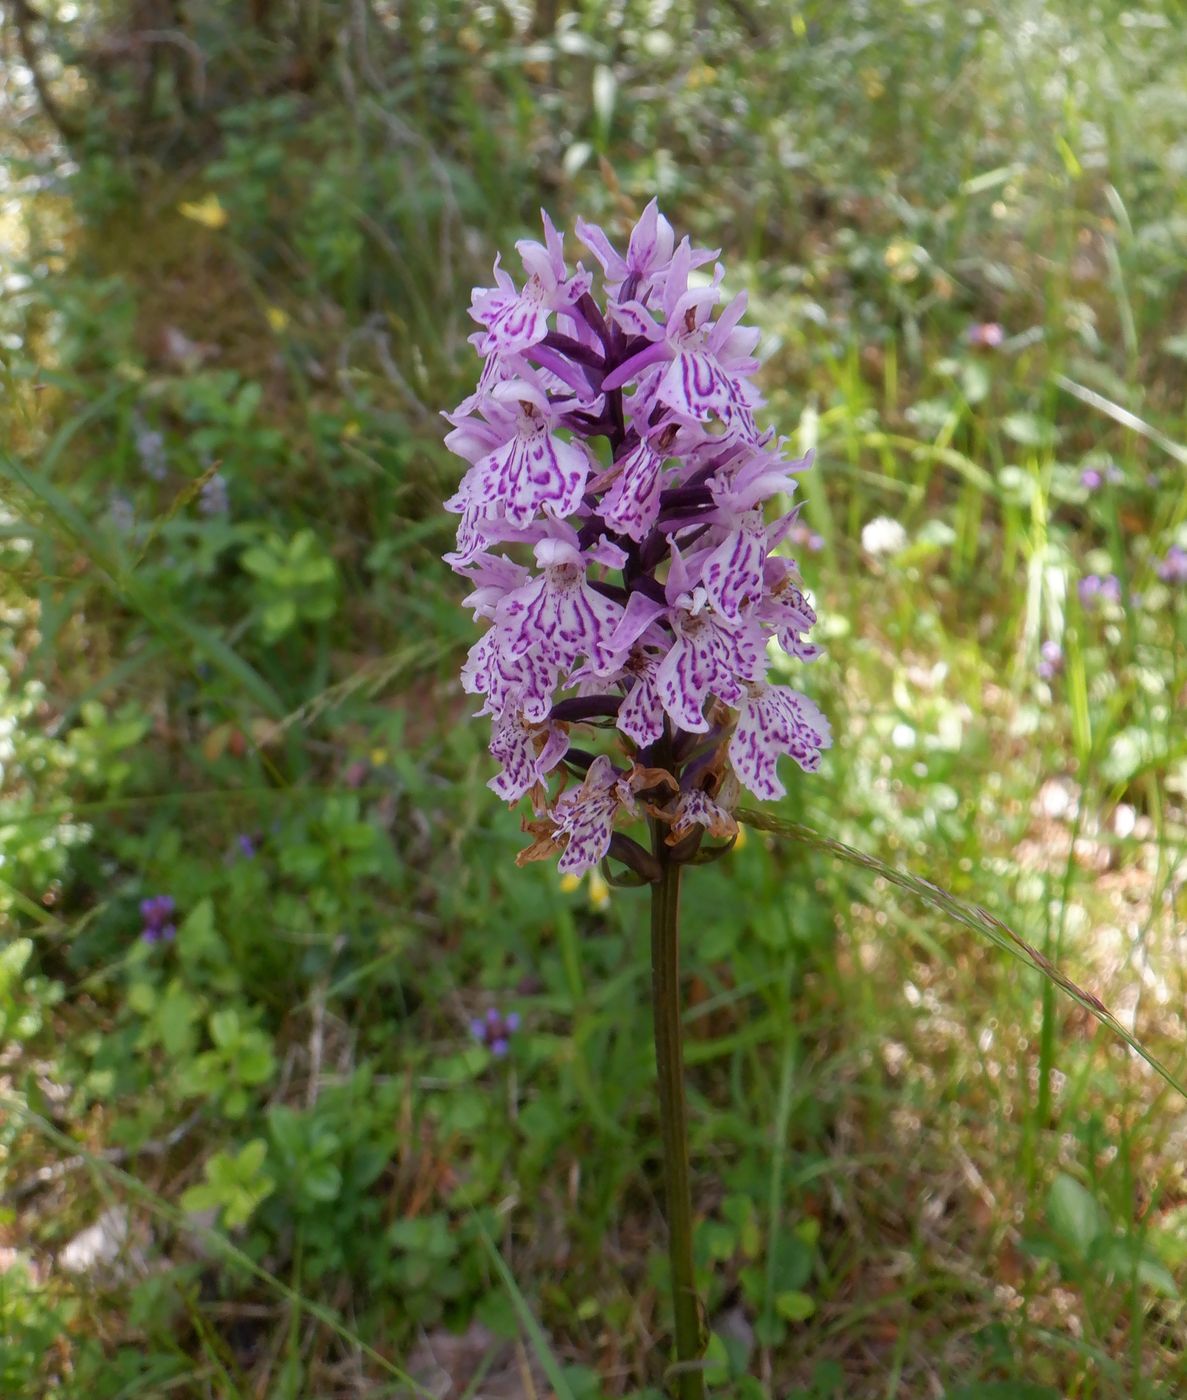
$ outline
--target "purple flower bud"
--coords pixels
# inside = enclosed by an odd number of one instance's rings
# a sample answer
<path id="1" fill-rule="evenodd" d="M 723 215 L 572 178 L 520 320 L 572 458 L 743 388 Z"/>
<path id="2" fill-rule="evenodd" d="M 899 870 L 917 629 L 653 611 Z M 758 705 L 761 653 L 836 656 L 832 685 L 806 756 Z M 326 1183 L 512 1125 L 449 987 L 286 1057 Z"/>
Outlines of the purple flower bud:
<path id="1" fill-rule="evenodd" d="M 113 492 L 109 501 L 107 514 L 112 525 L 119 534 L 130 534 L 135 528 L 135 511 L 132 501 L 124 494 L 117 492 Z"/>
<path id="2" fill-rule="evenodd" d="M 496 1057 L 502 1058 L 507 1054 L 509 1046 L 508 1040 L 503 1037 L 498 1037 L 493 1040 L 490 1045 L 491 1053 Z"/>
<path id="3" fill-rule="evenodd" d="M 202 483 L 199 493 L 199 510 L 208 517 L 227 516 L 230 507 L 228 485 L 225 477 L 220 472 L 216 472 Z"/>
<path id="4" fill-rule="evenodd" d="M 162 481 L 167 474 L 167 462 L 164 437 L 159 431 L 150 429 L 143 419 L 136 415 L 133 420 L 133 436 L 135 448 L 142 470 L 153 480 Z"/>

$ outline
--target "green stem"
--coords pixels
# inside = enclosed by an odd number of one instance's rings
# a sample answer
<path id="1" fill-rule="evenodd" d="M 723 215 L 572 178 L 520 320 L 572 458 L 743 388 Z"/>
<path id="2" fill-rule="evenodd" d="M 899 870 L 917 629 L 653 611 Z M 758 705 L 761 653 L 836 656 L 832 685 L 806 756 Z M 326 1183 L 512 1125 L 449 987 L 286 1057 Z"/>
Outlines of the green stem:
<path id="1" fill-rule="evenodd" d="M 670 859 L 670 849 L 664 843 L 665 827 L 653 825 L 653 850 L 660 867 L 660 879 L 652 885 L 651 928 L 654 1033 L 664 1165 L 664 1185 L 675 1321 L 676 1365 L 673 1372 L 674 1394 L 680 1400 L 704 1400 L 700 1306 L 696 1291 L 693 1261 L 693 1227 L 686 1112 L 683 1081 L 682 1010 L 679 974 L 679 889 L 681 866 Z"/>

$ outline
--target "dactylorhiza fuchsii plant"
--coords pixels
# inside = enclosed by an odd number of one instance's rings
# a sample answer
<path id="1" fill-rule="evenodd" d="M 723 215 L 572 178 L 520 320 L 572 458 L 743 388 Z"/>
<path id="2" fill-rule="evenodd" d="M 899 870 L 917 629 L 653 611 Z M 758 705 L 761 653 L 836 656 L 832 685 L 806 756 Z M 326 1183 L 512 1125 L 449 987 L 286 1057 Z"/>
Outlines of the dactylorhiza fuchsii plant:
<path id="1" fill-rule="evenodd" d="M 743 327 L 744 293 L 725 302 L 717 254 L 679 241 L 652 201 L 636 224 L 623 257 L 598 227 L 578 221 L 576 233 L 601 271 L 601 295 L 585 267 L 566 265 L 561 236 L 544 215 L 544 243 L 521 240 L 522 287 L 496 262 L 494 287 L 473 292 L 471 315 L 481 328 L 471 339 L 483 360 L 476 392 L 450 414 L 446 445 L 469 465 L 446 509 L 460 516 L 456 549 L 444 557 L 473 587 L 465 603 L 486 626 L 463 667 L 462 682 L 492 722 L 491 752 L 501 768 L 489 785 L 504 800 L 532 804 L 524 861 L 557 856 L 560 871 L 575 875 L 613 859 L 626 869 L 613 882 L 651 886 L 653 993 L 675 1314 L 677 1395 L 702 1396 L 700 1320 L 692 1269 L 692 1223 L 684 1108 L 678 958 L 678 896 L 681 867 L 722 855 L 738 832 L 733 812 L 742 787 L 762 800 L 782 797 L 781 758 L 813 773 L 832 740 L 828 723 L 808 696 L 770 677 L 776 647 L 801 663 L 820 655 L 807 636 L 817 619 L 787 545 L 797 527 L 796 475 L 809 467 L 755 420 L 762 401 L 752 382 L 758 331 Z M 649 848 L 623 829 L 646 818 Z"/>

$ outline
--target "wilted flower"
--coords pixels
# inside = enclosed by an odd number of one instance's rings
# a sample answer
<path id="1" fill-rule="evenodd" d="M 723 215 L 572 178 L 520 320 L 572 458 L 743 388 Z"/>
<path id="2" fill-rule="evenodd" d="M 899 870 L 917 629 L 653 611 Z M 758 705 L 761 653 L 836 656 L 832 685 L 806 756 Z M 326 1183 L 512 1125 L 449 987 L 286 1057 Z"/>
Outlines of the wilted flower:
<path id="1" fill-rule="evenodd" d="M 1062 671 L 1064 662 L 1063 653 L 1058 643 L 1053 640 L 1049 639 L 1042 643 L 1039 660 L 1036 668 L 1038 676 L 1045 681 L 1051 681 Z"/>
<path id="2" fill-rule="evenodd" d="M 1158 577 L 1164 582 L 1178 585 L 1187 584 L 1187 550 L 1176 544 L 1170 547 L 1165 557 L 1158 567 Z"/>
<path id="3" fill-rule="evenodd" d="M 781 443 L 754 422 L 761 399 L 751 382 L 758 331 L 741 326 L 746 295 L 723 299 L 723 269 L 692 275 L 717 255 L 679 241 L 652 201 L 635 227 L 623 257 L 597 227 L 579 222 L 577 232 L 605 274 L 602 299 L 595 299 L 591 274 L 565 264 L 562 238 L 545 215 L 545 243 L 519 242 L 526 278 L 522 290 L 496 262 L 494 288 L 475 290 L 470 313 L 481 328 L 471 339 L 484 361 L 476 392 L 451 414 L 447 446 L 469 465 L 446 508 L 460 517 L 456 549 L 445 558 L 473 587 L 464 603 L 488 628 L 471 650 L 461 680 L 493 721 L 491 749 L 502 769 L 489 785 L 509 802 L 529 795 L 535 811 L 528 859 L 561 852 L 561 873 L 580 876 L 614 848 L 621 821 L 646 814 L 682 829 L 721 830 L 722 792 L 737 792 L 729 767 L 756 796 L 782 792 L 775 765 L 783 754 L 812 772 L 832 740 L 827 722 L 806 696 L 766 681 L 770 639 L 804 661 L 820 654 L 805 638 L 816 619 L 793 559 L 777 553 L 797 528 L 796 511 L 768 523 L 766 503 L 789 496 L 810 459 L 788 460 Z M 628 764 L 570 746 L 575 723 L 615 729 Z M 582 781 L 549 795 L 549 778 L 561 767 Z M 531 568 L 501 551 L 518 545 Z M 816 549 L 822 541 L 810 533 L 796 540 Z"/>
<path id="4" fill-rule="evenodd" d="M 176 927 L 174 922 L 175 902 L 171 895 L 159 895 L 143 899 L 139 906 L 144 925 L 141 932 L 142 939 L 147 942 L 170 941 L 175 937 Z"/>
<path id="5" fill-rule="evenodd" d="M 485 1017 L 472 1019 L 470 1026 L 471 1035 L 481 1044 L 487 1048 L 498 1058 L 507 1054 L 511 1035 L 520 1028 L 520 1017 L 518 1013 L 511 1012 L 504 1015 L 493 1008 L 486 1013 Z"/>
<path id="6" fill-rule="evenodd" d="M 1114 575 L 1100 576 L 1093 573 L 1080 579 L 1077 586 L 1078 595 L 1081 605 L 1086 608 L 1091 608 L 1101 601 L 1119 603 L 1121 599 L 1121 587 L 1118 578 Z"/>
<path id="7" fill-rule="evenodd" d="M 863 550 L 874 557 L 895 555 L 903 550 L 908 542 L 907 532 L 901 523 L 889 517 L 878 517 L 866 524 L 861 531 L 861 543 Z"/>

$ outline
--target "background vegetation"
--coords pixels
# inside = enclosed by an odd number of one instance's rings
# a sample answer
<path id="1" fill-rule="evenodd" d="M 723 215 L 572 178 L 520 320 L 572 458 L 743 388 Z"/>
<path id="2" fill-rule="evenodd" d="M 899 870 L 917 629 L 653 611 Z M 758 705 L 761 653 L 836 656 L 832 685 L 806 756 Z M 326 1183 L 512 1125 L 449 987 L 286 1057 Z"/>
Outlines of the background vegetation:
<path id="1" fill-rule="evenodd" d="M 784 812 L 996 911 L 1102 997 L 1173 1070 L 1184 1071 L 1183 853 L 1187 827 L 1187 588 L 1172 548 L 1186 545 L 1187 40 L 1171 1 L 1057 0 L 650 3 L 373 0 L 5 2 L 0 575 L 0 1393 L 7 1397 L 658 1396 L 667 1326 L 641 897 L 514 866 L 519 824 L 483 787 L 491 765 L 454 676 L 473 629 L 440 558 L 453 532 L 439 505 L 457 478 L 436 417 L 472 384 L 468 290 L 546 205 L 564 228 L 581 212 L 621 232 L 653 193 L 675 223 L 724 252 L 764 331 L 765 385 L 778 429 L 817 451 L 801 550 L 830 654 L 807 678 L 839 737 L 820 776 L 795 783 Z M 719 1396 L 1147 1400 L 1184 1394 L 1187 1107 L 1051 984 L 861 871 L 754 832 L 733 859 L 695 874 L 686 947 L 699 1251 Z M 505 1059 L 493 1059 L 468 1028 L 490 1009 L 522 1017 Z M 176 937 L 145 940 L 142 899 L 172 897 Z"/>

